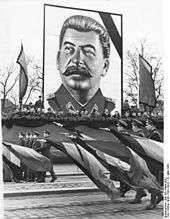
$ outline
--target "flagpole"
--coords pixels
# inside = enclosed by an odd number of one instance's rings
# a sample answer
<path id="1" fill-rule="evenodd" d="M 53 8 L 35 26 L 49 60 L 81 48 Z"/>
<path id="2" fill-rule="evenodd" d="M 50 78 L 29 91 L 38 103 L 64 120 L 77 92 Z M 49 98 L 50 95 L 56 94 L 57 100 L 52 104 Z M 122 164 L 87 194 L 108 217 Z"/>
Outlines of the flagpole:
<path id="1" fill-rule="evenodd" d="M 138 78 L 137 82 L 138 86 L 138 92 L 137 99 L 138 97 L 137 104 L 137 108 L 140 109 L 140 105 L 139 94 L 139 70 L 138 73 Z M 138 69 L 140 69 L 139 66 L 139 61 L 138 64 Z M 139 56 L 140 58 L 140 53 Z M 139 60 L 139 59 L 138 58 L 138 60 Z"/>

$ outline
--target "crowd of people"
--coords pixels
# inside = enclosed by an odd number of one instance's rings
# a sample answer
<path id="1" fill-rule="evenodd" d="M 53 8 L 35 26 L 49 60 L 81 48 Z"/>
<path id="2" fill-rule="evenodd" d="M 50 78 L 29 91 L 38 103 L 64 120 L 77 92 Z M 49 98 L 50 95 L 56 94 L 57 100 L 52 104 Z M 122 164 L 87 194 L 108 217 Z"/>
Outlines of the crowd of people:
<path id="1" fill-rule="evenodd" d="M 49 144 L 46 140 L 46 138 L 50 136 L 50 132 L 48 130 L 44 130 L 43 133 L 43 138 L 40 138 L 40 133 L 36 131 L 33 132 L 19 133 L 19 140 L 18 144 L 24 147 L 32 148 L 34 150 L 46 157 L 52 162 L 50 148 L 51 150 L 51 144 Z M 21 163 L 21 167 L 22 173 L 21 180 L 23 180 L 29 182 L 39 182 L 37 183 L 45 182 L 46 172 L 36 172 L 30 169 L 25 164 Z M 54 172 L 53 167 L 52 168 L 50 171 L 49 170 L 51 177 L 51 182 L 54 182 L 57 178 Z"/>

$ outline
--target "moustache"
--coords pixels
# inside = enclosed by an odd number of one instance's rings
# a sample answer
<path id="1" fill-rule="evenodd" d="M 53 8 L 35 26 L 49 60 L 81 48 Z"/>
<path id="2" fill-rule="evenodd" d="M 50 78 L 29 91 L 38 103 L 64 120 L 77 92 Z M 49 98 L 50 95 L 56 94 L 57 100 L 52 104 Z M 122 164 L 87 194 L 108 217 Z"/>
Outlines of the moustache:
<path id="1" fill-rule="evenodd" d="M 77 65 L 78 66 L 71 66 L 67 67 L 66 71 L 62 74 L 66 76 L 74 75 L 76 74 L 81 76 L 92 77 L 92 75 L 89 69 L 85 66 L 81 66 Z"/>

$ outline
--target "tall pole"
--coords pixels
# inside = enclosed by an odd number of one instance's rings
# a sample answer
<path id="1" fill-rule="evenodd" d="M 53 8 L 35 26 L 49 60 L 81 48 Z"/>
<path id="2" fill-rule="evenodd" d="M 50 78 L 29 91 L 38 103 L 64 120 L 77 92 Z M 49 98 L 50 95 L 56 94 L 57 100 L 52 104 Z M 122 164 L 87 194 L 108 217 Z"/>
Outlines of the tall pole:
<path id="1" fill-rule="evenodd" d="M 45 102 L 44 98 L 45 100 L 44 95 L 44 78 L 45 64 L 45 5 L 44 3 L 43 12 L 43 68 L 42 83 L 42 96 L 43 108 L 44 106 L 44 100 Z"/>
<path id="2" fill-rule="evenodd" d="M 121 15 L 121 46 L 122 44 L 121 51 L 122 49 L 121 54 L 121 116 L 123 113 L 123 15 Z"/>

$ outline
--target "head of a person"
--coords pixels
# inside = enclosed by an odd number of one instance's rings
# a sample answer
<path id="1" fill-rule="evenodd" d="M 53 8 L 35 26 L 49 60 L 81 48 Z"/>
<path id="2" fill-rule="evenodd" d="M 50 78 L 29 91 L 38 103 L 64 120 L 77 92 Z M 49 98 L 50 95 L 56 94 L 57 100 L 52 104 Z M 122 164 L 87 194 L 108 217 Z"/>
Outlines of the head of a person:
<path id="1" fill-rule="evenodd" d="M 117 124 L 117 131 L 120 132 L 125 131 L 127 129 L 128 125 L 125 121 L 121 120 L 119 120 L 119 122 Z"/>
<path id="2" fill-rule="evenodd" d="M 124 116 L 127 118 L 131 116 L 130 113 L 130 111 L 128 110 L 124 112 Z"/>
<path id="3" fill-rule="evenodd" d="M 132 129 L 135 133 L 136 132 L 140 129 L 141 129 L 143 125 L 142 122 L 136 119 L 135 118 L 132 122 Z"/>
<path id="4" fill-rule="evenodd" d="M 50 136 L 50 132 L 47 130 L 46 129 L 43 133 L 44 138 L 46 138 Z"/>
<path id="5" fill-rule="evenodd" d="M 31 136 L 30 137 L 30 132 L 26 132 L 26 138 L 30 138 Z"/>
<path id="6" fill-rule="evenodd" d="M 21 139 L 25 138 L 25 134 L 21 132 L 20 131 L 18 136 L 20 140 Z"/>
<path id="7" fill-rule="evenodd" d="M 151 131 L 156 128 L 153 120 L 152 120 L 148 118 L 146 122 L 146 126 L 145 126 L 148 131 Z"/>
<path id="8" fill-rule="evenodd" d="M 33 134 L 35 139 L 39 138 L 40 134 L 41 133 L 35 132 Z"/>
<path id="9" fill-rule="evenodd" d="M 65 20 L 61 30 L 59 44 L 59 51 L 57 57 L 57 64 L 60 75 L 63 83 L 65 87 L 71 90 L 75 90 L 85 92 L 91 89 L 98 90 L 100 83 L 101 77 L 105 76 L 108 70 L 109 66 L 110 45 L 110 41 L 109 36 L 107 32 L 103 26 L 97 21 L 90 17 L 80 15 L 72 16 Z"/>
<path id="10" fill-rule="evenodd" d="M 42 98 L 42 96 L 39 96 L 39 100 L 43 99 Z"/>

